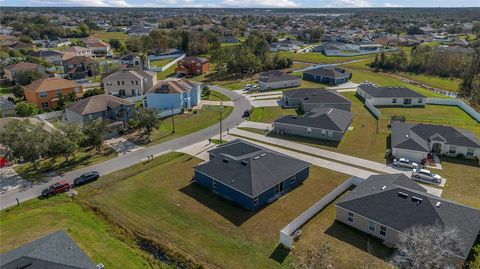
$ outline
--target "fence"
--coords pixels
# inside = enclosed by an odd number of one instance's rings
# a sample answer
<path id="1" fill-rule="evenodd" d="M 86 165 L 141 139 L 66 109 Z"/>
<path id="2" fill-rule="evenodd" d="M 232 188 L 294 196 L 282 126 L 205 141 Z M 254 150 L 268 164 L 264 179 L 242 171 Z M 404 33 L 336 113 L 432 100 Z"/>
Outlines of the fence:
<path id="1" fill-rule="evenodd" d="M 178 57 L 172 60 L 172 61 L 165 65 L 161 67 L 157 68 L 153 68 L 153 67 L 149 69 L 149 71 L 158 72 L 162 72 L 169 68 L 170 67 L 175 64 L 186 56 L 185 54 L 181 54 L 179 55 L 173 55 L 174 56 L 178 56 Z M 172 55 L 165 55 L 167 56 L 157 56 L 159 57 L 164 57 L 162 58 L 158 58 L 154 60 L 157 60 L 167 58 L 172 58 Z"/>
<path id="2" fill-rule="evenodd" d="M 378 118 L 376 119 L 380 119 L 381 112 L 372 104 L 370 102 L 368 99 L 365 99 L 365 106 Z"/>
<path id="3" fill-rule="evenodd" d="M 308 221 L 344 192 L 352 186 L 362 183 L 364 179 L 357 177 L 353 176 L 342 183 L 320 200 L 311 207 L 305 211 L 286 226 L 280 231 L 279 238 L 279 243 L 288 248 L 291 249 L 293 246 L 294 237 L 291 235 L 296 231 Z"/>
<path id="4" fill-rule="evenodd" d="M 459 107 L 472 117 L 478 122 L 480 122 L 480 114 L 471 107 L 466 104 L 462 101 L 458 99 L 437 98 L 427 98 L 426 102 L 427 104 L 444 105 L 457 106 Z"/>

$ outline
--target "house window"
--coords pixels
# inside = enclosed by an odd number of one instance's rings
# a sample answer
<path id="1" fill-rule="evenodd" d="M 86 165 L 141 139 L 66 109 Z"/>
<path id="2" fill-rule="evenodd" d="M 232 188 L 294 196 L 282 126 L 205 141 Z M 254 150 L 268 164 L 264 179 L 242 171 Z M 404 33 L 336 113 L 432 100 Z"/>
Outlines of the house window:
<path id="1" fill-rule="evenodd" d="M 312 128 L 307 128 L 307 134 L 311 134 L 312 132 Z"/>
<path id="2" fill-rule="evenodd" d="M 121 85 L 124 85 L 126 83 L 123 81 L 121 81 Z"/>
<path id="3" fill-rule="evenodd" d="M 253 204 L 256 205 L 258 204 L 258 196 L 256 196 L 253 201 Z"/>
<path id="4" fill-rule="evenodd" d="M 135 85 L 139 85 L 139 81 L 135 81 Z"/>
<path id="5" fill-rule="evenodd" d="M 40 98 L 46 98 L 47 96 L 47 92 L 40 92 L 39 95 Z"/>
<path id="6" fill-rule="evenodd" d="M 384 237 L 386 236 L 387 231 L 387 227 L 382 225 L 380 227 L 380 235 Z"/>
<path id="7" fill-rule="evenodd" d="M 117 85 L 120 86 L 121 85 L 119 80 L 118 82 L 117 80 Z"/>
<path id="8" fill-rule="evenodd" d="M 354 221 L 354 214 L 352 212 L 348 212 L 348 216 L 347 219 L 348 221 L 353 223 Z"/>
<path id="9" fill-rule="evenodd" d="M 423 99 L 421 98 L 419 99 L 418 100 L 419 105 L 420 104 L 423 103 Z"/>
<path id="10" fill-rule="evenodd" d="M 134 81 L 131 81 L 131 85 L 134 85 Z"/>
<path id="11" fill-rule="evenodd" d="M 449 148 L 449 154 L 455 154 L 456 152 L 456 146 L 451 145 Z"/>
<path id="12" fill-rule="evenodd" d="M 88 114 L 87 117 L 89 120 L 93 119 L 93 115 L 92 114 Z"/>
<path id="13" fill-rule="evenodd" d="M 369 225 L 368 230 L 372 232 L 375 232 L 376 226 L 376 224 L 374 223 L 375 222 L 369 221 Z"/>
<path id="14" fill-rule="evenodd" d="M 45 102 L 41 103 L 42 110 L 43 109 L 47 109 L 49 106 L 48 102 Z"/>
<path id="15" fill-rule="evenodd" d="M 321 130 L 321 136 L 325 136 L 326 134 L 326 130 Z"/>
<path id="16" fill-rule="evenodd" d="M 213 189 L 217 189 L 217 183 L 214 179 L 213 182 Z"/>
<path id="17" fill-rule="evenodd" d="M 467 157 L 473 157 L 475 149 L 473 148 L 468 148 L 466 154 Z"/>
<path id="18" fill-rule="evenodd" d="M 60 96 L 62 94 L 61 90 L 56 90 L 56 96 Z"/>
<path id="19" fill-rule="evenodd" d="M 333 137 L 333 131 L 328 131 L 327 134 L 328 137 Z"/>
<path id="20" fill-rule="evenodd" d="M 392 101 L 392 103 L 397 103 L 397 99 L 395 98 L 393 98 Z"/>
<path id="21" fill-rule="evenodd" d="M 296 178 L 296 176 L 294 176 L 290 178 L 290 184 L 293 184 L 295 182 Z"/>

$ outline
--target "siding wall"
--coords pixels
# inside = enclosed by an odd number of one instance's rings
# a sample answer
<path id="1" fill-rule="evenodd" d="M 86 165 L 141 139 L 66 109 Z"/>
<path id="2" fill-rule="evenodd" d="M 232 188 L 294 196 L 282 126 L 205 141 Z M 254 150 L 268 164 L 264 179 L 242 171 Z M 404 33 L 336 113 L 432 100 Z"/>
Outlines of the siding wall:
<path id="1" fill-rule="evenodd" d="M 275 131 L 277 131 L 282 132 L 286 134 L 295 135 L 320 139 L 334 141 L 340 141 L 343 137 L 344 133 L 340 132 L 331 131 L 330 132 L 332 132 L 332 138 L 327 135 L 322 135 L 322 129 L 311 128 L 311 132 L 307 133 L 308 127 L 293 125 L 274 122 L 273 125 Z M 325 129 L 325 132 L 329 132 L 329 131 Z"/>
<path id="2" fill-rule="evenodd" d="M 279 89 L 283 88 L 296 87 L 301 85 L 301 80 L 300 78 L 297 80 L 280 81 L 276 82 L 265 82 L 259 81 L 259 87 L 261 91 L 263 91 L 271 89 Z"/>
<path id="3" fill-rule="evenodd" d="M 181 96 L 180 94 L 163 94 L 151 93 L 147 93 L 146 95 L 146 99 L 147 107 L 150 108 L 154 108 L 160 110 L 165 110 L 173 108 L 177 108 L 177 109 L 182 107 L 182 103 Z"/>

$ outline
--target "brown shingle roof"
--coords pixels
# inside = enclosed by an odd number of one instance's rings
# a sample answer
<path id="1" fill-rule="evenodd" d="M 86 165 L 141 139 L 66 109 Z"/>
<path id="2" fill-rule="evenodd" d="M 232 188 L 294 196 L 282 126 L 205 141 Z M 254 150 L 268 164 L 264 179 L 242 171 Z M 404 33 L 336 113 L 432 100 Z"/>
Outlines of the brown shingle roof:
<path id="1" fill-rule="evenodd" d="M 88 64 L 96 63 L 95 60 L 91 59 L 90 57 L 84 56 L 76 56 L 72 57 L 63 61 L 64 64 L 79 64 L 83 63 Z"/>
<path id="2" fill-rule="evenodd" d="M 26 62 L 20 62 L 20 63 L 9 65 L 4 68 L 5 70 L 16 71 L 35 70 L 39 68 L 41 66 L 39 65 L 34 63 Z"/>
<path id="3" fill-rule="evenodd" d="M 81 84 L 68 80 L 61 78 L 43 78 L 45 79 L 40 79 L 33 82 L 29 85 L 26 86 L 25 89 L 27 91 L 39 92 L 44 91 L 51 91 L 68 88 L 81 87 Z"/>
<path id="4" fill-rule="evenodd" d="M 109 108 L 115 108 L 121 105 L 125 105 L 129 106 L 134 104 L 124 99 L 110 95 L 104 94 L 100 95 L 95 95 L 79 101 L 69 105 L 66 108 L 78 114 L 82 115 L 86 115 L 98 112 L 106 111 Z"/>

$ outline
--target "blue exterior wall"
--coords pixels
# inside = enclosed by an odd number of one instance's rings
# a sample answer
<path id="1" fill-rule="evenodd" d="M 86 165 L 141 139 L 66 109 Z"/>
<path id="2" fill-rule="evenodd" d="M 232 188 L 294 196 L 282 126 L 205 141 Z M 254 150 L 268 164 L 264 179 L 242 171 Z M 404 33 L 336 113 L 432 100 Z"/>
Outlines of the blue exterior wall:
<path id="1" fill-rule="evenodd" d="M 195 171 L 195 181 L 199 184 L 219 195 L 226 199 L 230 200 L 238 204 L 247 209 L 252 210 L 256 210 L 267 204 L 272 202 L 296 187 L 300 185 L 308 178 L 309 174 L 309 166 L 295 174 L 295 181 L 291 182 L 290 178 L 284 179 L 284 188 L 283 193 L 275 194 L 275 186 L 262 193 L 258 197 L 258 203 L 254 205 L 254 198 L 248 196 L 217 181 L 216 182 L 217 187 L 213 190 L 213 179 L 208 176 L 201 173 Z"/>
<path id="2" fill-rule="evenodd" d="M 147 93 L 146 96 L 147 107 L 150 108 L 154 108 L 160 110 L 165 110 L 173 108 L 172 107 L 172 105 L 174 109 L 178 109 L 182 107 L 182 99 L 180 94 L 174 93 L 176 94 L 171 94 Z"/>
<path id="3" fill-rule="evenodd" d="M 200 88 L 198 85 L 197 87 L 193 87 L 191 91 L 190 90 L 190 94 L 191 106 L 196 106 L 200 103 L 201 99 L 201 93 Z"/>

